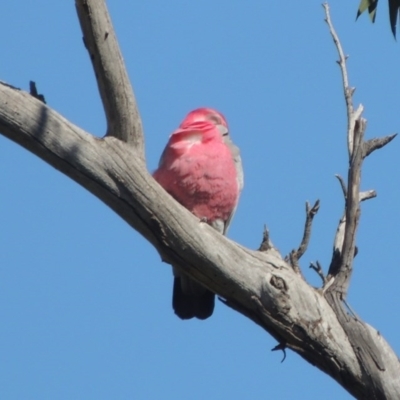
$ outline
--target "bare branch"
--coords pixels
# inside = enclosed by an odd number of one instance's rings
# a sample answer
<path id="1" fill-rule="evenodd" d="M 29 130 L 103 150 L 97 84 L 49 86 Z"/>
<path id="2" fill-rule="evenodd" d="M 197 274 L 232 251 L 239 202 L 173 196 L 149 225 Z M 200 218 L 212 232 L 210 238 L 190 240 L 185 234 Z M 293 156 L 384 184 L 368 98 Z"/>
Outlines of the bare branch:
<path id="1" fill-rule="evenodd" d="M 341 255 L 343 246 L 344 237 L 346 222 L 346 215 L 344 214 L 340 220 L 336 231 L 334 242 L 333 255 L 331 265 L 329 269 L 329 274 L 335 275 L 339 272 L 338 271 L 340 260 Z M 332 270 L 332 268 L 334 264 L 333 260 L 335 260 L 336 268 L 338 269 Z M 335 271 L 337 272 L 332 272 Z"/>
<path id="2" fill-rule="evenodd" d="M 343 269 L 351 269 L 354 256 L 355 248 L 356 231 L 358 226 L 360 211 L 359 201 L 360 195 L 361 168 L 363 159 L 363 138 L 366 124 L 364 119 L 356 120 L 354 135 L 354 143 L 353 152 L 350 158 L 350 162 L 348 178 L 348 184 L 346 202 L 346 220 L 342 252 L 342 259 L 341 261 Z M 347 284 L 349 283 L 349 279 L 347 279 Z M 348 286 L 346 284 L 343 289 Z"/>
<path id="3" fill-rule="evenodd" d="M 373 198 L 377 196 L 377 194 L 375 190 L 368 190 L 364 192 L 361 192 L 360 195 L 360 201 L 368 200 Z M 342 189 L 344 199 L 346 200 L 347 194 L 347 189 L 346 184 L 341 176 L 336 174 L 335 176 L 338 180 Z"/>
<path id="4" fill-rule="evenodd" d="M 231 241 L 197 218 L 174 200 L 149 175 L 141 155 L 141 132 L 134 120 L 114 121 L 115 115 L 128 116 L 132 105 L 126 92 L 115 89 L 115 94 L 122 95 L 122 99 L 111 99 L 109 104 L 104 98 L 114 84 L 118 85 L 121 81 L 108 71 L 107 44 L 110 35 L 116 41 L 108 19 L 102 20 L 103 28 L 96 25 L 100 20 L 93 14 L 107 16 L 105 7 L 100 0 L 77 1 L 85 40 L 90 52 L 96 73 L 105 75 L 97 77 L 109 124 L 109 135 L 99 140 L 69 122 L 59 114 L 27 93 L 0 83 L 0 130 L 2 134 L 35 154 L 94 194 L 153 244 L 163 260 L 180 268 L 188 275 L 223 298 L 226 304 L 249 318 L 268 332 L 282 345 L 296 352 L 307 361 L 328 374 L 357 398 L 400 398 L 400 364 L 394 352 L 377 332 L 361 321 L 353 318 L 344 311 L 337 289 L 330 291 L 340 277 L 346 283 L 346 276 L 341 277 L 340 272 L 351 272 L 351 264 L 347 270 L 343 266 L 346 235 L 350 235 L 350 248 L 354 248 L 355 232 L 347 232 L 349 218 L 357 218 L 352 227 L 357 227 L 358 212 L 345 214 L 341 222 L 345 228 L 343 244 L 336 249 L 331 266 L 336 262 L 339 273 L 329 276 L 323 290 L 316 290 L 304 281 L 282 257 L 278 250 L 274 248 L 265 229 L 262 251 L 253 251 Z M 346 207 L 352 209 L 364 195 L 354 188 L 359 186 L 359 161 L 362 138 L 357 121 L 353 135 L 353 147 L 351 152 Z M 354 90 L 349 89 L 350 97 Z"/>
<path id="5" fill-rule="evenodd" d="M 357 253 L 356 240 L 356 232 L 358 227 L 360 215 L 360 201 L 376 197 L 376 192 L 372 190 L 365 192 L 360 192 L 361 173 L 362 163 L 367 153 L 383 146 L 385 142 L 370 142 L 368 146 L 364 140 L 366 121 L 362 116 L 363 108 L 361 104 L 355 111 L 352 104 L 352 95 L 355 90 L 349 88 L 345 61 L 340 43 L 337 35 L 333 28 L 330 18 L 328 5 L 324 4 L 326 19 L 340 57 L 340 65 L 347 109 L 348 127 L 347 137 L 348 141 L 349 165 L 347 187 L 345 187 L 343 179 L 339 178 L 345 198 L 345 209 L 344 214 L 339 223 L 335 238 L 334 250 L 329 270 L 327 283 L 324 287 L 323 292 L 341 324 L 358 358 L 363 378 L 370 387 L 368 398 L 384 399 L 388 397 L 383 392 L 382 382 L 379 377 L 381 373 L 385 368 L 381 353 L 366 324 L 357 318 L 350 317 L 343 309 L 343 302 L 350 308 L 345 300 L 353 268 L 353 259 Z"/>
<path id="6" fill-rule="evenodd" d="M 329 7 L 328 3 L 324 3 L 323 5 L 325 12 L 326 17 L 325 22 L 328 24 L 331 35 L 338 52 L 339 56 L 338 64 L 339 64 L 342 76 L 342 82 L 347 111 L 348 127 L 347 132 L 349 157 L 353 151 L 353 135 L 355 122 L 356 118 L 354 114 L 354 110 L 353 106 L 352 97 L 355 89 L 349 87 L 348 74 L 347 75 L 346 63 L 348 56 L 345 56 L 340 42 L 337 34 L 334 28 L 331 20 Z"/>
<path id="7" fill-rule="evenodd" d="M 339 272 L 340 264 L 340 257 L 342 250 L 343 246 L 346 223 L 346 215 L 344 211 L 344 214 L 340 220 L 337 229 L 335 236 L 334 243 L 334 248 L 332 261 L 329 270 L 329 274 L 335 276 Z M 376 190 L 370 190 L 359 193 L 359 201 L 361 202 L 366 200 L 371 199 L 377 196 Z M 340 183 L 346 201 L 347 195 L 347 188 L 342 177 L 335 175 L 338 179 Z M 354 257 L 356 253 L 355 251 Z"/>
<path id="8" fill-rule="evenodd" d="M 374 198 L 378 195 L 377 194 L 375 190 L 368 190 L 370 191 L 366 191 L 359 193 L 359 200 L 360 202 Z"/>
<path id="9" fill-rule="evenodd" d="M 0 132 L 37 155 L 93 193 L 152 243 L 166 262 L 179 266 L 190 276 L 225 299 L 229 305 L 236 304 L 236 308 L 273 335 L 279 343 L 286 342 L 288 347 L 336 379 L 346 375 L 346 383 L 340 382 L 352 393 L 362 393 L 363 388 L 356 356 L 327 301 L 294 272 L 275 249 L 261 252 L 247 249 L 231 241 L 206 224 L 202 223 L 164 191 L 147 172 L 144 165 L 135 158 L 131 147 L 112 137 L 100 140 L 91 136 L 27 93 L 0 84 Z M 324 337 L 323 345 L 317 343 Z"/>
<path id="10" fill-rule="evenodd" d="M 133 91 L 127 73 L 108 11 L 104 1 L 92 0 L 76 0 L 76 7 L 81 27 L 84 37 L 84 42 L 92 62 L 107 120 L 107 136 L 113 136 L 133 146 L 137 152 L 136 157 L 139 156 L 144 162 L 144 142 L 141 121 Z"/>
<path id="11" fill-rule="evenodd" d="M 318 262 L 320 261 L 316 261 L 316 263 L 311 262 L 309 268 L 313 269 L 318 274 L 322 281 L 324 287 L 326 283 L 327 282 L 320 263 Z"/>
<path id="12" fill-rule="evenodd" d="M 352 96 L 355 89 L 349 87 L 348 75 L 346 65 L 346 59 L 338 36 L 334 28 L 330 16 L 329 7 L 325 2 L 324 6 L 327 23 L 339 55 L 339 64 L 342 76 L 342 82 L 347 111 L 348 125 L 347 135 L 348 143 L 349 165 L 347 188 L 342 177 L 336 176 L 340 182 L 345 199 L 345 211 L 343 216 L 339 223 L 335 238 L 334 253 L 329 270 L 329 275 L 335 276 L 335 282 L 332 286 L 333 289 L 338 290 L 344 298 L 349 284 L 352 268 L 352 264 L 355 253 L 355 246 L 356 234 L 360 213 L 359 201 L 374 197 L 372 192 L 360 194 L 361 168 L 364 157 L 364 135 L 366 127 L 366 120 L 361 117 L 363 110 L 362 104 L 355 111 L 352 102 Z"/>
<path id="13" fill-rule="evenodd" d="M 273 351 L 277 351 L 281 350 L 283 353 L 283 357 L 281 361 L 282 364 L 286 358 L 286 345 L 285 343 L 281 343 L 275 346 L 275 347 L 270 350 Z"/>
<path id="14" fill-rule="evenodd" d="M 392 135 L 386 136 L 381 138 L 377 138 L 371 139 L 365 142 L 364 145 L 364 158 L 368 156 L 374 151 L 383 147 L 387 144 L 391 142 L 397 135 L 398 134 L 394 134 Z"/>
<path id="15" fill-rule="evenodd" d="M 340 175 L 336 174 L 335 173 L 335 177 L 338 179 L 339 183 L 340 183 L 344 198 L 345 200 L 347 197 L 347 188 L 345 183 L 343 179 Z"/>
<path id="16" fill-rule="evenodd" d="M 272 247 L 270 242 L 269 233 L 269 232 L 266 225 L 264 225 L 263 238 L 259 248 L 259 251 L 268 251 Z"/>
<path id="17" fill-rule="evenodd" d="M 297 261 L 298 260 L 302 257 L 306 250 L 307 250 L 311 233 L 312 223 L 314 217 L 317 213 L 319 209 L 320 203 L 318 199 L 314 204 L 312 208 L 310 208 L 310 204 L 306 201 L 306 219 L 304 231 L 302 240 L 300 245 L 296 252 Z"/>
<path id="18" fill-rule="evenodd" d="M 318 199 L 313 206 L 314 207 L 310 207 L 310 203 L 306 202 L 306 218 L 304 230 L 302 240 L 297 250 L 292 250 L 289 255 L 285 257 L 285 260 L 289 262 L 293 269 L 296 273 L 302 276 L 302 273 L 298 261 L 304 254 L 308 247 L 309 241 L 311 234 L 312 222 L 314 217 L 317 213 L 319 209 L 320 202 Z"/>
<path id="19" fill-rule="evenodd" d="M 288 347 L 336 379 L 352 393 L 363 393 L 363 389 L 357 358 L 341 328 L 332 309 L 326 301 L 284 262 L 275 248 L 265 252 L 252 251 L 234 243 L 206 224 L 202 224 L 188 211 L 171 198 L 150 176 L 142 163 L 135 158 L 131 147 L 112 137 L 98 140 L 67 121 L 57 113 L 25 92 L 0 84 L 0 132 L 37 155 L 93 193 L 152 243 L 165 261 L 181 267 L 189 275 L 225 299 L 230 305 L 235 304 L 243 313 L 270 333 L 280 342 L 286 341 Z M 346 376 L 346 383 L 342 383 L 340 376 Z M 324 337 L 324 345 L 317 344 Z"/>
<path id="20" fill-rule="evenodd" d="M 30 81 L 29 83 L 30 87 L 30 93 L 32 96 L 36 98 L 42 102 L 46 104 L 45 98 L 43 94 L 39 94 L 36 87 L 36 83 L 34 81 Z"/>

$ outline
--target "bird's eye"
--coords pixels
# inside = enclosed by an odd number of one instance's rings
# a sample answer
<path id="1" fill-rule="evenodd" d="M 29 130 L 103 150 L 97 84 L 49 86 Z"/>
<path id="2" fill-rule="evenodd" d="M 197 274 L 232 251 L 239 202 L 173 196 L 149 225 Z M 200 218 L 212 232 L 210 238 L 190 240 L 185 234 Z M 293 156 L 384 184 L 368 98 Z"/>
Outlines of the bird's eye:
<path id="1" fill-rule="evenodd" d="M 214 114 L 209 114 L 207 117 L 208 120 L 215 123 L 217 125 L 222 123 L 220 117 Z"/>
<path id="2" fill-rule="evenodd" d="M 229 135 L 229 131 L 228 131 L 227 127 L 221 124 L 217 124 L 216 127 L 218 130 L 221 136 L 227 136 Z"/>

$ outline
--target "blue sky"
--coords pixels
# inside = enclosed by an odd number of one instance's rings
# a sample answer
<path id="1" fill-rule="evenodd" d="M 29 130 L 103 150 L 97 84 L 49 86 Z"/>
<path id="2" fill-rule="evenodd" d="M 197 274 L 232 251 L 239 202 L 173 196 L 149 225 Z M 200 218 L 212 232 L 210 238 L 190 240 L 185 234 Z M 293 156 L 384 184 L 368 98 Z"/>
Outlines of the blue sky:
<path id="1" fill-rule="evenodd" d="M 350 399 L 350 395 L 327 376 L 289 350 L 285 362 L 281 364 L 282 354 L 270 351 L 277 342 L 249 320 L 218 303 L 214 316 L 205 322 L 179 320 L 171 310 L 172 272 L 147 242 L 90 193 L 19 146 L 0 136 L 0 320 L 0 397 L 6 399 L 244 399 L 259 398 L 300 399 Z M 346 118 L 336 51 L 327 29 L 320 1 L 295 2 L 204 0 L 197 2 L 156 0 L 149 2 L 109 2 L 110 11 L 144 123 L 148 168 L 154 170 L 169 135 L 188 111 L 199 106 L 214 106 L 226 115 L 234 141 L 240 146 L 245 170 L 245 189 L 228 236 L 251 249 L 259 247 L 264 223 L 270 230 L 271 238 L 284 255 L 299 243 L 304 222 L 304 201 L 321 199 L 321 209 L 315 221 L 311 244 L 301 263 L 305 274 L 311 285 L 320 285 L 319 278 L 308 267 L 310 261 L 319 260 L 326 269 L 330 259 L 335 230 L 343 208 L 343 198 L 334 174 L 347 174 L 347 153 L 345 136 Z M 105 120 L 89 58 L 85 51 L 73 1 L 21 0 L 2 4 L 0 31 L 0 79 L 27 90 L 30 79 L 35 81 L 50 106 L 94 135 L 101 136 L 105 133 Z M 391 312 L 400 305 L 400 263 L 398 245 L 400 169 L 397 165 L 400 143 L 398 138 L 388 147 L 372 155 L 364 165 L 362 189 L 376 189 L 379 197 L 363 204 L 354 274 L 348 297 L 349 303 L 364 320 L 378 329 L 400 355 L 399 318 Z M 367 138 L 399 132 L 400 46 L 391 36 L 385 0 L 379 4 L 376 24 L 372 25 L 365 14 L 355 23 L 358 0 L 346 1 L 331 0 L 332 17 L 347 54 L 351 85 L 356 86 L 355 103 L 363 102 L 368 123 Z"/>

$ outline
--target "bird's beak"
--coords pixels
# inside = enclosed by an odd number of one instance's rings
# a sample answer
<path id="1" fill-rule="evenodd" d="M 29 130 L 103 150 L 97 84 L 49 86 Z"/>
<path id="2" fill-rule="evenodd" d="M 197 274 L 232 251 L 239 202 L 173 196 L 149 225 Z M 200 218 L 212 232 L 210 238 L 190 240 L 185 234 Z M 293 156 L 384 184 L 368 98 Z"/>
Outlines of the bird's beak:
<path id="1" fill-rule="evenodd" d="M 219 131 L 222 137 L 223 136 L 227 136 L 229 133 L 228 128 L 225 126 L 221 124 L 217 124 L 216 126 Z"/>

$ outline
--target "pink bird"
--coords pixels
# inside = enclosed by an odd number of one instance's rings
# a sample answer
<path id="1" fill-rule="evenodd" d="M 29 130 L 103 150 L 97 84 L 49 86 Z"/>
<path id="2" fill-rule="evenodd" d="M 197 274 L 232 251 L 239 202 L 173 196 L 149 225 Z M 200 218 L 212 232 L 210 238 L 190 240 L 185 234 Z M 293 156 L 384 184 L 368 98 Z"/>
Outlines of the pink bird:
<path id="1" fill-rule="evenodd" d="M 232 142 L 228 134 L 228 128 L 226 120 L 222 114 L 210 108 L 199 108 L 189 113 L 180 125 L 178 129 L 172 133 L 161 157 L 158 169 L 154 172 L 153 176 L 163 188 L 181 204 L 201 220 L 205 221 L 222 234 L 226 234 L 229 225 L 237 206 L 240 193 L 243 187 L 243 172 L 239 150 Z M 173 296 L 173 308 L 177 316 L 184 320 L 196 317 L 204 320 L 213 314 L 215 294 L 177 269 L 173 268 L 174 277 Z"/>

